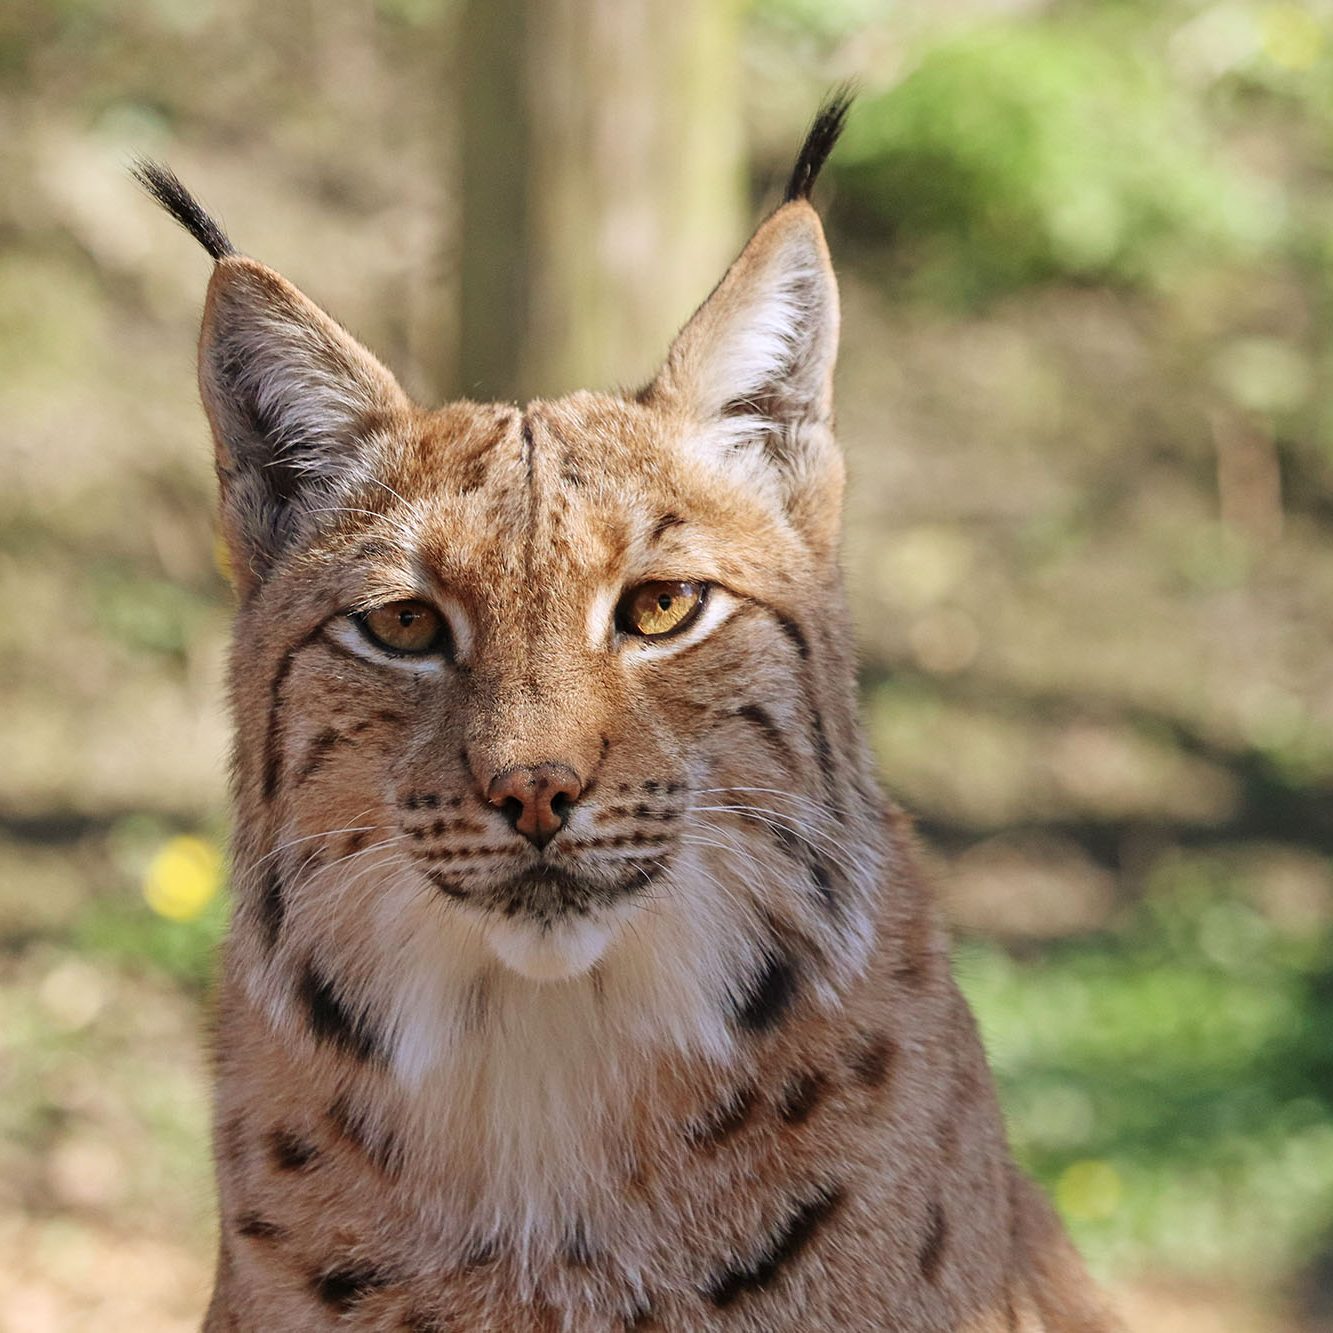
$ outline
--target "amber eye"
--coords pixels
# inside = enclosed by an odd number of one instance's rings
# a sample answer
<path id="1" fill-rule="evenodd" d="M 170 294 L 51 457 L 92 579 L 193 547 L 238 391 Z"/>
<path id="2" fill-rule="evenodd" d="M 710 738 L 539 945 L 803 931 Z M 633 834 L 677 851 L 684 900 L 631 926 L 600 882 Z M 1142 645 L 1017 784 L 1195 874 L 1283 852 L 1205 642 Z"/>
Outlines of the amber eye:
<path id="1" fill-rule="evenodd" d="M 404 600 L 390 603 L 361 614 L 357 617 L 368 635 L 381 646 L 395 653 L 418 654 L 442 651 L 446 646 L 447 632 L 441 615 L 426 603 L 414 600 Z"/>
<path id="2" fill-rule="evenodd" d="M 633 587 L 622 598 L 617 610 L 617 626 L 624 632 L 644 637 L 660 637 L 680 631 L 693 621 L 704 604 L 707 585 L 681 581 L 652 581 Z"/>

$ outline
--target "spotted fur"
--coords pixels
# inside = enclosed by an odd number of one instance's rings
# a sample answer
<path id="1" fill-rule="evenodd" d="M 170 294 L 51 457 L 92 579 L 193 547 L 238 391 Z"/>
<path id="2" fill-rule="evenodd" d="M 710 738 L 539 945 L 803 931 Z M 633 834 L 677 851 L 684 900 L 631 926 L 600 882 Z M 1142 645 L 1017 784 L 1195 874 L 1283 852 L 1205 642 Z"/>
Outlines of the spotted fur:
<path id="1" fill-rule="evenodd" d="M 238 253 L 173 178 L 140 168 L 157 195 L 216 257 L 200 345 L 200 383 L 216 440 L 223 524 L 239 595 L 231 678 L 235 747 L 235 909 L 218 996 L 216 1112 L 222 1240 L 207 1329 L 599 1330 L 1102 1330 L 1112 1326 L 1052 1214 L 1011 1165 L 988 1071 L 901 814 L 881 799 L 856 713 L 853 647 L 837 564 L 844 468 L 831 431 L 838 295 L 809 188 L 843 118 L 837 105 L 818 119 L 788 194 L 676 340 L 658 377 L 635 396 L 583 392 L 555 401 L 417 408 L 369 353 L 279 275 Z M 575 775 L 580 792 L 549 844 L 523 838 L 494 797 L 498 778 L 526 764 Z M 621 591 L 650 579 L 694 580 L 712 588 L 691 629 L 659 643 L 616 629 Z M 428 659 L 394 658 L 368 640 L 356 615 L 405 597 L 429 601 L 448 622 L 448 640 Z"/>

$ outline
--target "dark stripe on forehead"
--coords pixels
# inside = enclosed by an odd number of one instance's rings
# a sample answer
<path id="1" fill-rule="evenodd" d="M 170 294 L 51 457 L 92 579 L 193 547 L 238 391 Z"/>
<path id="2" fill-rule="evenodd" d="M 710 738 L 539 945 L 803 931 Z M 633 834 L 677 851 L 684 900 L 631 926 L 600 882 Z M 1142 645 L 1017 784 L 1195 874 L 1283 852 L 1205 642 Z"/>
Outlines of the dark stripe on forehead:
<path id="1" fill-rule="evenodd" d="M 534 435 L 531 422 L 525 413 L 521 425 L 522 457 L 526 473 L 527 483 L 530 489 L 534 479 Z"/>
<path id="2" fill-rule="evenodd" d="M 488 479 L 497 447 L 509 435 L 517 415 L 511 408 L 501 413 L 481 440 L 455 463 L 458 492 L 466 496 L 482 489 Z"/>
<path id="3" fill-rule="evenodd" d="M 664 534 L 674 527 L 684 525 L 686 521 L 680 514 L 669 512 L 660 516 L 656 521 L 651 532 L 651 540 L 655 542 L 661 539 Z"/>

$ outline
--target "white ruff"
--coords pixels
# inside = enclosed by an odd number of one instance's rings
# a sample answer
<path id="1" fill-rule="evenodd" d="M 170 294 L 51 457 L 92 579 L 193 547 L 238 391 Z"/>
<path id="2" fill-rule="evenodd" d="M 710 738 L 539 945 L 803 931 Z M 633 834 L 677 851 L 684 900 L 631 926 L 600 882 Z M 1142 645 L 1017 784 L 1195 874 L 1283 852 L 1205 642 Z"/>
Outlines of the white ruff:
<path id="1" fill-rule="evenodd" d="M 633 1165 L 627 1133 L 654 1066 L 673 1052 L 703 1060 L 716 1071 L 736 1058 L 728 1015 L 736 981 L 758 968 L 762 935 L 751 905 L 736 887 L 725 893 L 693 849 L 682 847 L 670 885 L 649 902 L 629 903 L 540 952 L 537 932 L 497 934 L 486 920 L 443 898 L 389 851 L 375 868 L 333 868 L 291 888 L 286 935 L 301 940 L 349 1007 L 360 1007 L 388 1049 L 394 1086 L 369 1107 L 370 1128 L 389 1128 L 403 1148 L 426 1227 L 444 1238 L 490 1240 L 503 1235 L 533 1264 L 565 1242 L 576 1222 L 611 1218 Z M 287 1033 L 302 1025 L 290 1002 L 292 965 L 305 955 L 283 948 L 271 967 L 251 978 L 251 989 Z M 533 980 L 530 973 L 560 964 L 571 974 L 562 979 Z"/>
<path id="2" fill-rule="evenodd" d="M 500 918 L 486 924 L 485 937 L 500 961 L 520 976 L 536 982 L 567 980 L 583 975 L 599 961 L 612 941 L 615 931 L 609 923 L 578 918 L 540 930 L 529 923 Z"/>

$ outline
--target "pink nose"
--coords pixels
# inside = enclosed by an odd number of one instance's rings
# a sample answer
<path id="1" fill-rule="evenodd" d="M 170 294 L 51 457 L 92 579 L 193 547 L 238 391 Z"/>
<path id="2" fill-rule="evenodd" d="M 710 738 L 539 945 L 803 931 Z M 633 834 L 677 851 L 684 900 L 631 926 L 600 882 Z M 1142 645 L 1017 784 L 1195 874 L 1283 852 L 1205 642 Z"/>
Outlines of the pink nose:
<path id="1" fill-rule="evenodd" d="M 583 793 L 583 783 L 572 769 L 560 764 L 546 763 L 533 767 L 515 767 L 499 774 L 491 781 L 487 794 L 490 803 L 500 809 L 517 832 L 541 850 L 564 827 L 570 809 Z"/>

